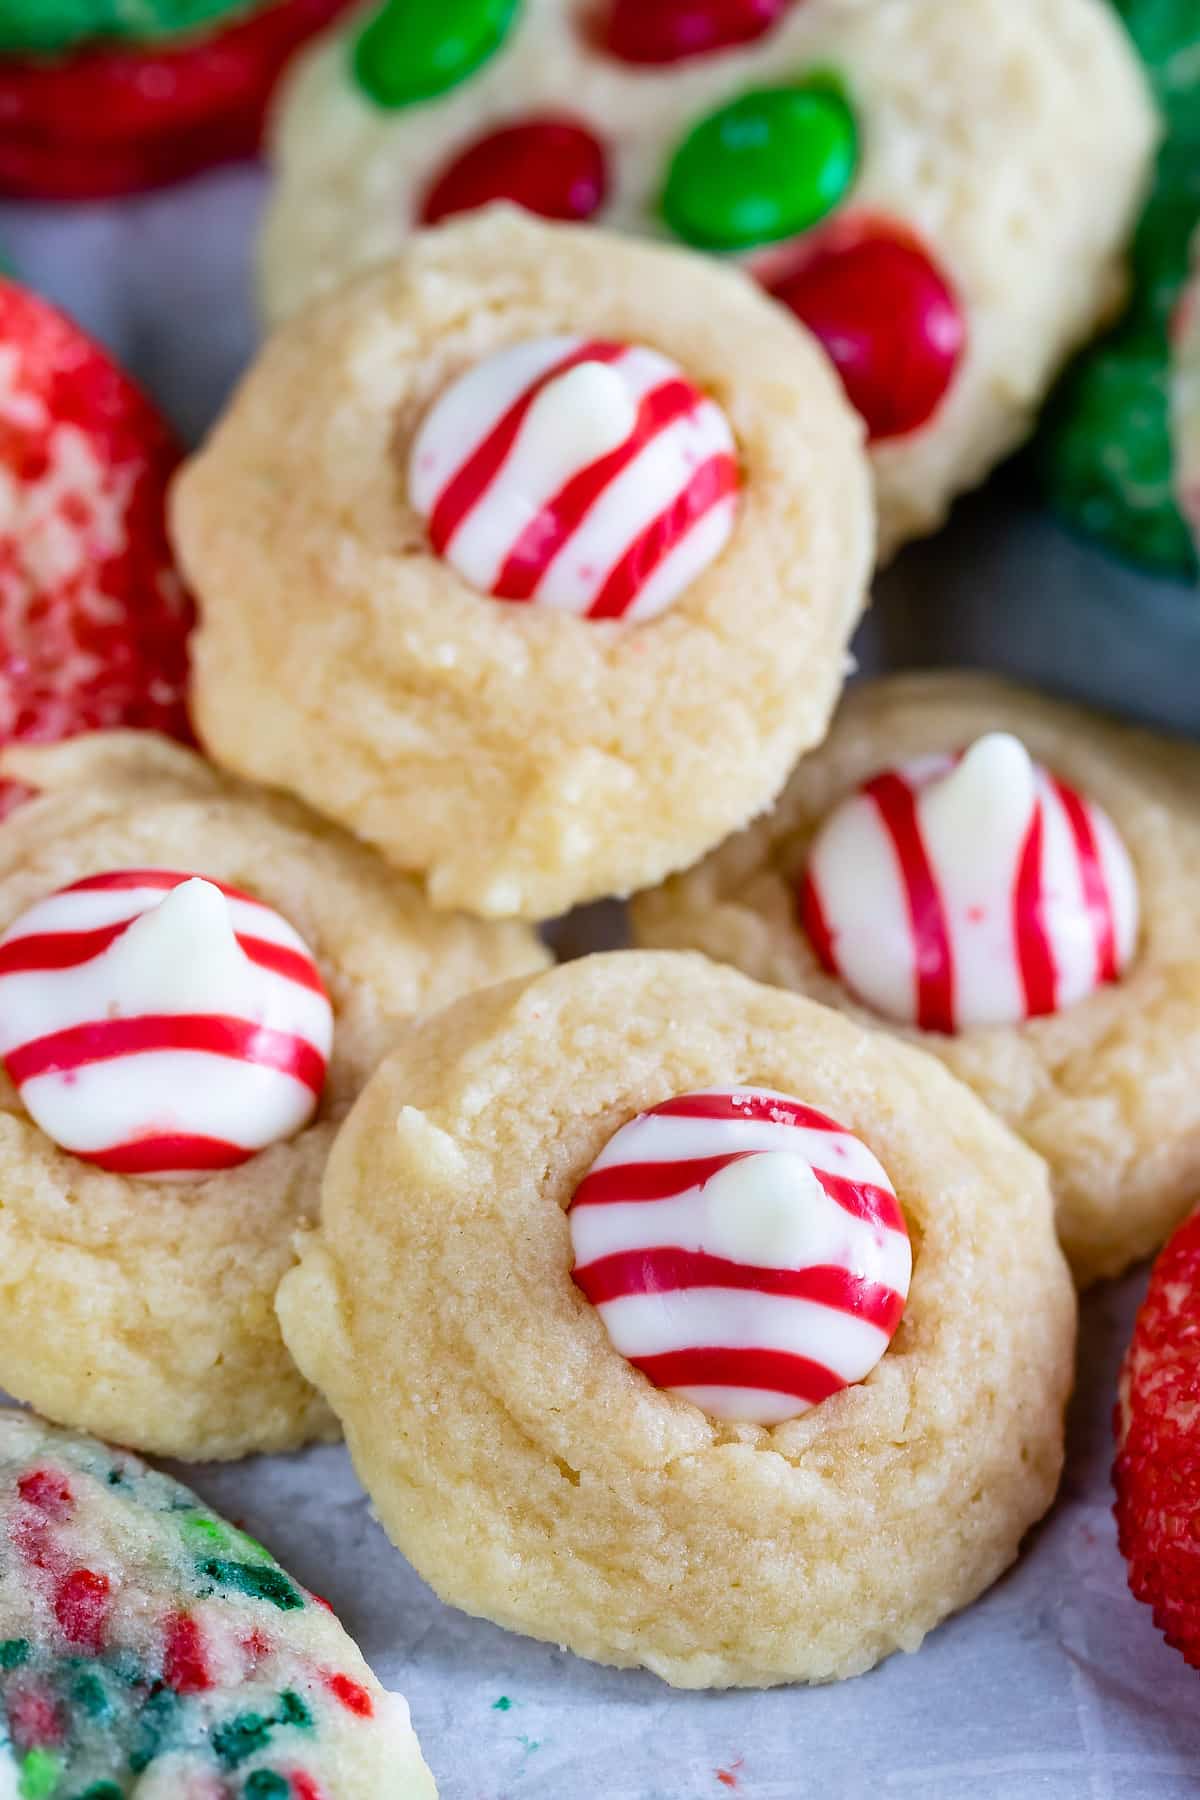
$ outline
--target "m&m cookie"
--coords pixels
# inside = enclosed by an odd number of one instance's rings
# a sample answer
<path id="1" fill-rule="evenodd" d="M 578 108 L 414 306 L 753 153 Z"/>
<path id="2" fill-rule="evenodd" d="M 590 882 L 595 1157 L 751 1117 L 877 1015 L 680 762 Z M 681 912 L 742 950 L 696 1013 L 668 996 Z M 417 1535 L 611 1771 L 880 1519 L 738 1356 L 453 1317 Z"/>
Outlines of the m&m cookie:
<path id="1" fill-rule="evenodd" d="M 1113 1473 L 1120 1546 L 1128 1561 L 1130 1590 L 1153 1609 L 1154 1620 L 1167 1640 L 1200 1670 L 1200 1548 L 1195 1527 L 1200 1501 L 1200 1214 L 1196 1214 L 1177 1230 L 1156 1262 L 1123 1365 L 1115 1416 L 1117 1455 Z"/>
<path id="2" fill-rule="evenodd" d="M 693 860 L 771 801 L 798 753 L 821 737 L 844 677 L 846 645 L 863 605 L 871 557 L 872 507 L 859 423 L 811 337 L 738 271 L 674 250 L 496 209 L 417 237 L 402 257 L 328 297 L 277 332 L 173 494 L 174 539 L 200 603 L 193 698 L 201 737 L 218 761 L 300 796 L 426 879 L 432 903 L 498 916 L 545 917 L 600 894 L 625 893 Z"/>
<path id="3" fill-rule="evenodd" d="M 89 199 L 132 192 L 170 182 L 220 163 L 251 155 L 258 148 L 267 102 L 287 61 L 303 43 L 347 8 L 346 0 L 19 0 L 0 14 L 0 192 L 20 198 Z"/>
<path id="4" fill-rule="evenodd" d="M 164 494 L 181 452 L 165 422 L 104 351 L 41 299 L 0 275 L 0 480 L 4 487 L 0 525 L 0 741 L 54 741 L 88 730 L 137 726 L 187 739 L 190 735 L 185 700 L 192 607 L 174 567 L 164 522 Z M 22 798 L 19 788 L 0 782 L 0 814 Z"/>
<path id="5" fill-rule="evenodd" d="M 333 1430 L 330 1414 L 283 1350 L 272 1308 L 275 1285 L 293 1259 L 293 1233 L 316 1209 L 320 1176 L 337 1124 L 407 1013 L 440 1003 L 489 980 L 542 967 L 546 954 L 525 929 L 432 914 L 417 889 L 360 846 L 291 804 L 224 779 L 193 754 L 152 734 L 91 734 L 55 748 L 9 750 L 0 767 L 38 791 L 0 830 L 0 1232 L 0 1386 L 57 1420 L 159 1453 L 203 1458 L 290 1447 Z"/>
<path id="6" fill-rule="evenodd" d="M 357 7 L 290 79 L 273 134 L 277 182 L 261 259 L 266 311 L 278 319 L 352 270 L 395 254 L 412 231 L 502 200 L 543 217 L 657 236 L 746 265 L 772 295 L 820 338 L 866 426 L 879 493 L 882 553 L 938 525 L 955 493 L 974 484 L 1024 436 L 1061 361 L 1108 314 L 1127 230 L 1141 195 L 1155 130 L 1148 90 L 1135 56 L 1103 0 L 899 0 L 860 6 L 833 0 L 459 0 L 452 6 L 381 0 Z"/>
<path id="7" fill-rule="evenodd" d="M 22 1800 L 112 1800 L 135 1795 L 141 1800 L 434 1800 L 435 1790 L 402 1698 L 383 1689 L 329 1608 L 292 1579 L 260 1544 L 213 1513 L 188 1489 L 127 1453 L 55 1428 L 30 1415 L 4 1409 L 0 1421 L 0 1793 Z"/>
<path id="8" fill-rule="evenodd" d="M 759 985 L 697 957 L 626 952 L 591 957 L 469 997 L 407 1033 L 364 1090 L 333 1148 L 318 1225 L 277 1295 L 285 1341 L 341 1418 L 357 1469 L 396 1545 L 447 1602 L 605 1663 L 645 1666 L 678 1687 L 749 1686 L 853 1676 L 922 1636 L 994 1580 L 1052 1498 L 1062 1461 L 1062 1408 L 1072 1375 L 1075 1308 L 1042 1163 L 934 1060 L 807 1000 Z"/>
<path id="9" fill-rule="evenodd" d="M 1045 490 L 1065 521 L 1117 554 L 1167 574 L 1195 576 L 1196 553 L 1179 487 L 1179 455 L 1173 450 L 1169 395 L 1169 347 L 1173 318 L 1188 271 L 1189 244 L 1200 213 L 1200 62 L 1197 58 L 1197 15 L 1189 0 L 1116 0 L 1117 9 L 1146 65 L 1165 127 L 1152 188 L 1132 243 L 1130 301 L 1117 327 L 1071 368 L 1052 407 L 1037 449 Z"/>
<path id="10" fill-rule="evenodd" d="M 931 674 L 890 678 L 850 690 L 821 749 L 802 759 L 774 812 L 697 867 L 635 902 L 635 934 L 647 946 L 700 949 L 753 975 L 895 1029 L 944 1060 L 1050 1164 L 1063 1244 L 1081 1282 L 1113 1274 L 1157 1246 L 1200 1194 L 1194 1147 L 1200 1119 L 1199 935 L 1188 896 L 1200 874 L 1200 812 L 1195 751 L 984 676 Z"/>

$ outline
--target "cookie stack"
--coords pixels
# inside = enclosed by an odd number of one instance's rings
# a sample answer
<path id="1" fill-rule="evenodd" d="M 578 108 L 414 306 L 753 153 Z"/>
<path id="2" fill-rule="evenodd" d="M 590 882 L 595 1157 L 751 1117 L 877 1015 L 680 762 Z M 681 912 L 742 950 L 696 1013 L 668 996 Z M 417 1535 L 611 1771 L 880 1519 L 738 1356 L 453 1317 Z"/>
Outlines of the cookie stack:
<path id="1" fill-rule="evenodd" d="M 927 529 L 1025 433 L 1064 355 L 1106 315 L 1155 130 L 1138 64 L 1098 0 L 658 7 L 458 6 L 447 19 L 395 1 L 358 13 L 300 66 L 278 118 L 279 179 L 264 255 L 269 306 L 286 313 L 207 442 L 172 481 L 167 553 L 162 496 L 176 453 L 141 414 L 120 456 L 56 379 L 97 352 L 15 287 L 1 301 L 24 319 L 9 411 L 39 442 L 24 459 L 11 605 L 27 625 L 42 615 L 48 515 L 57 525 L 57 609 L 84 652 L 106 618 L 126 684 L 90 711 L 82 660 L 42 667 L 0 758 L 10 815 L 0 832 L 0 1384 L 59 1424 L 163 1455 L 230 1458 L 345 1433 L 358 1474 L 396 1545 L 447 1602 L 588 1656 L 694 1688 L 840 1679 L 906 1649 L 999 1576 L 1056 1493 L 1075 1350 L 1076 1289 L 1156 1249 L 1200 1196 L 1200 934 L 1186 899 L 1200 875 L 1200 753 L 977 673 L 895 676 L 843 689 L 876 558 Z M 403 1704 L 381 1691 L 339 1629 L 263 1550 L 129 1456 L 12 1413 L 0 1418 L 0 1506 L 15 1556 L 0 1572 L 0 1793 L 123 1795 L 335 1800 L 431 1792 Z M 587 901 L 628 897 L 632 947 L 552 967 L 538 925 Z M 104 1732 L 68 1687 L 85 1661 L 102 1691 L 120 1661 Z M 164 632 L 160 663 L 131 660 L 144 613 Z"/>

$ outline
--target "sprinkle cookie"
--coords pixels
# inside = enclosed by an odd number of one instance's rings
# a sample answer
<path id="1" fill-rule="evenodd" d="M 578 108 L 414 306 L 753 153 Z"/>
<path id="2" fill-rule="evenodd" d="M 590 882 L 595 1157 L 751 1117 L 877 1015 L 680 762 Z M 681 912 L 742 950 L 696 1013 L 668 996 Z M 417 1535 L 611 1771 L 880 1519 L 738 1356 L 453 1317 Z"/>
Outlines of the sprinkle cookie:
<path id="1" fill-rule="evenodd" d="M 867 426 L 879 495 L 881 552 L 938 525 L 955 493 L 974 484 L 1023 437 L 1059 364 L 1104 318 L 1118 288 L 1118 258 L 1142 189 L 1154 135 L 1152 107 L 1134 55 L 1102 0 L 899 0 L 877 7 L 850 0 L 653 0 L 465 0 L 451 8 L 375 0 L 312 50 L 288 84 L 273 136 L 277 183 L 261 260 L 267 314 L 279 319 L 353 270 L 394 255 L 414 229 L 502 200 L 550 218 L 649 234 L 741 261 L 824 343 Z"/>
<path id="2" fill-rule="evenodd" d="M 401 1697 L 384 1691 L 327 1607 L 290 1578 L 261 1545 L 210 1512 L 192 1492 L 127 1453 L 53 1428 L 29 1414 L 0 1411 L 0 1794 L 17 1800 L 321 1800 L 434 1800 L 435 1791 Z"/>
<path id="3" fill-rule="evenodd" d="M 369 1083 L 337 1141 L 325 1180 L 320 1223 L 277 1301 L 287 1344 L 341 1417 L 357 1468 L 395 1544 L 446 1601 L 605 1663 L 645 1666 L 679 1687 L 757 1685 L 852 1676 L 922 1636 L 998 1576 L 1055 1492 L 1073 1355 L 1074 1305 L 1042 1163 L 935 1061 L 825 1009 L 694 957 L 626 952 L 594 957 L 466 999 L 407 1035 Z"/>
<path id="4" fill-rule="evenodd" d="M 844 676 L 846 643 L 862 606 L 871 550 L 870 485 L 857 422 L 812 340 L 741 275 L 679 252 L 495 211 L 423 235 L 397 263 L 362 277 L 285 327 L 268 345 L 206 447 L 188 464 L 173 493 L 174 538 L 201 603 L 193 694 L 199 731 L 213 756 L 243 773 L 291 789 L 427 880 L 431 901 L 488 915 L 549 916 L 589 897 L 628 892 L 688 863 L 771 801 L 798 752 L 821 737 Z"/>
<path id="5" fill-rule="evenodd" d="M 286 63 L 301 45 L 345 10 L 348 0 L 11 0 L 0 17 L 0 192 L 20 199 L 83 200 L 126 194 L 180 179 L 223 162 L 252 155 L 258 148 L 267 102 Z"/>
<path id="6" fill-rule="evenodd" d="M 1044 1156 L 1052 1169 L 1061 1238 L 1080 1282 L 1115 1273 L 1159 1244 L 1200 1193 L 1200 1028 L 1200 944 L 1185 897 L 1200 874 L 1200 826 L 1192 751 L 990 678 L 956 674 L 894 677 L 851 690 L 822 749 L 801 761 L 774 814 L 635 906 L 635 936 L 647 946 L 697 948 L 757 976 L 898 1029 L 941 1058 Z"/>
<path id="7" fill-rule="evenodd" d="M 87 730 L 136 725 L 186 739 L 191 737 L 184 700 L 192 608 L 173 565 L 164 522 L 164 494 L 181 452 L 165 422 L 105 353 L 64 316 L 15 283 L 0 277 L 0 653 L 0 742 L 57 740 Z M 24 797 L 23 789 L 0 782 L 0 816 Z"/>
<path id="8" fill-rule="evenodd" d="M 330 1415 L 285 1354 L 272 1311 L 273 1288 L 291 1261 L 294 1229 L 315 1211 L 320 1175 L 337 1124 L 407 1013 L 453 998 L 474 985 L 542 966 L 546 953 L 524 929 L 432 915 L 419 893 L 362 848 L 292 805 L 224 779 L 192 754 L 150 734 L 96 734 L 53 749 L 9 751 L 2 767 L 41 791 L 0 832 L 0 1156 L 5 1202 L 0 1218 L 0 1386 L 58 1420 L 163 1454 L 214 1458 L 293 1446 L 333 1430 Z"/>
<path id="9" fill-rule="evenodd" d="M 1152 1607 L 1155 1621 L 1169 1642 L 1200 1670 L 1200 1554 L 1194 1525 L 1200 1503 L 1200 1338 L 1195 1327 L 1200 1303 L 1200 1214 L 1181 1225 L 1156 1262 L 1123 1367 L 1115 1417 L 1118 1451 L 1113 1473 L 1120 1546 L 1128 1561 L 1131 1591 Z"/>

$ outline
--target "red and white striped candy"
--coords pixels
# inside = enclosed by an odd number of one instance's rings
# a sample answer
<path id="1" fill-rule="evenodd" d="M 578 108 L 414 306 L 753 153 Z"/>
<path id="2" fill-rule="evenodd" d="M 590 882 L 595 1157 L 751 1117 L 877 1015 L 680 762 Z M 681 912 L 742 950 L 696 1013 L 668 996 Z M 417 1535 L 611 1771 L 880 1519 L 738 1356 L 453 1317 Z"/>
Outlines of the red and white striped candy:
<path id="1" fill-rule="evenodd" d="M 522 342 L 477 364 L 444 392 L 423 421 L 412 448 L 409 476 L 410 501 L 427 523 L 432 546 L 471 586 L 498 599 L 532 603 L 585 618 L 646 620 L 663 611 L 719 555 L 733 529 L 739 482 L 734 437 L 724 413 L 666 357 L 647 347 L 561 336 Z"/>
<path id="2" fill-rule="evenodd" d="M 930 757 L 882 772 L 832 812 L 811 847 L 801 898 L 802 918 L 819 958 L 861 1000 L 891 1019 L 947 1034 L 984 1025 L 1009 1024 L 1064 1010 L 1120 976 L 1135 951 L 1138 925 L 1138 886 L 1129 854 L 1110 819 L 1099 807 L 1034 762 L 1019 740 L 999 732 L 980 739 L 965 755 Z"/>
<path id="3" fill-rule="evenodd" d="M 615 1348 L 656 1385 L 677 1392 L 714 1417 L 771 1425 L 793 1417 L 866 1376 L 885 1352 L 904 1311 L 911 1274 L 911 1246 L 900 1205 L 884 1169 L 863 1143 L 824 1115 L 787 1096 L 761 1087 L 680 1095 L 636 1117 L 615 1134 L 580 1184 L 569 1208 L 576 1284 L 599 1311 Z"/>
<path id="4" fill-rule="evenodd" d="M 238 1165 L 269 1144 L 294 1135 L 313 1117 L 323 1088 L 332 1040 L 332 1011 L 319 973 L 305 942 L 280 914 L 238 890 L 182 873 L 157 869 L 126 869 L 90 877 L 47 897 L 19 918 L 0 939 L 0 1056 L 33 1121 L 60 1147 L 109 1170 L 137 1176 L 196 1177 Z"/>

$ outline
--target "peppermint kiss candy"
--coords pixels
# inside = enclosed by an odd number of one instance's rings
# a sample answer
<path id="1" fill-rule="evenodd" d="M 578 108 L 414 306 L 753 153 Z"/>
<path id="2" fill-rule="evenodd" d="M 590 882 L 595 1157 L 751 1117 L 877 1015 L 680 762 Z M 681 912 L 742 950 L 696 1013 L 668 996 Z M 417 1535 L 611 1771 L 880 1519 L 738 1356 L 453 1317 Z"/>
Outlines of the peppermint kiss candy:
<path id="1" fill-rule="evenodd" d="M 426 417 L 411 448 L 409 499 L 427 524 L 432 547 L 473 587 L 496 598 L 539 605 L 588 618 L 645 620 L 663 611 L 718 555 L 732 532 L 739 481 L 734 438 L 726 417 L 668 358 L 646 347 L 564 336 L 522 342 L 479 363 L 445 391 Z"/>
<path id="2" fill-rule="evenodd" d="M 824 1115 L 781 1093 L 751 1088 L 690 1094 L 666 1101 L 623 1126 L 605 1147 L 574 1195 L 568 1214 L 574 1251 L 573 1279 L 600 1313 L 614 1347 L 655 1384 L 680 1394 L 714 1417 L 769 1425 L 791 1418 L 866 1376 L 886 1351 L 904 1310 L 911 1274 L 911 1248 L 901 1208 L 885 1171 L 864 1144 Z"/>
<path id="3" fill-rule="evenodd" d="M 984 1025 L 1011 1024 L 1066 1009 L 1122 974 L 1134 952 L 1138 923 L 1138 889 L 1130 857 L 1110 819 L 1099 807 L 1036 764 L 1016 738 L 998 732 L 981 738 L 962 757 L 930 757 L 881 773 L 833 811 L 812 843 L 801 899 L 803 921 L 819 958 L 861 1000 L 891 1019 L 947 1034 Z"/>
<path id="4" fill-rule="evenodd" d="M 332 1011 L 319 973 L 300 935 L 273 909 L 229 887 L 187 874 L 152 869 L 117 871 L 85 879 L 46 898 L 17 920 L 0 941 L 0 1056 L 32 1119 L 58 1146 L 109 1170 L 137 1176 L 194 1177 L 238 1165 L 269 1144 L 296 1134 L 313 1116 L 323 1087 L 332 1040 Z"/>

